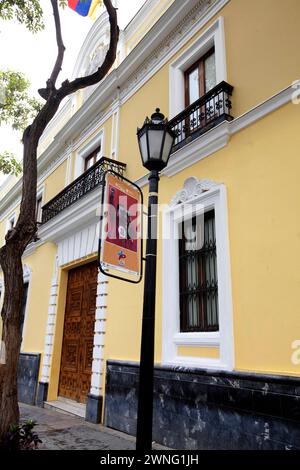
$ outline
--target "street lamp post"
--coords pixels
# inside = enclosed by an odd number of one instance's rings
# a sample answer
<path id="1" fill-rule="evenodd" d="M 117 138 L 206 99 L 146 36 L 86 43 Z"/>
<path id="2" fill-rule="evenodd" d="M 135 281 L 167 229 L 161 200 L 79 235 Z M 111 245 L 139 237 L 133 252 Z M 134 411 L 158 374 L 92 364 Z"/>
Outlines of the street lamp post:
<path id="1" fill-rule="evenodd" d="M 151 452 L 152 446 L 153 391 L 154 373 L 154 353 L 155 319 L 156 277 L 157 251 L 157 236 L 158 194 L 159 172 L 167 166 L 173 144 L 174 144 L 175 134 L 169 126 L 168 122 L 158 107 L 150 119 L 146 118 L 143 127 L 137 131 L 139 146 L 143 165 L 150 171 L 149 180 L 148 213 L 148 221 L 146 251 L 146 260 L 144 286 L 144 295 L 140 363 L 137 424 L 136 443 L 136 450 L 141 453 Z"/>

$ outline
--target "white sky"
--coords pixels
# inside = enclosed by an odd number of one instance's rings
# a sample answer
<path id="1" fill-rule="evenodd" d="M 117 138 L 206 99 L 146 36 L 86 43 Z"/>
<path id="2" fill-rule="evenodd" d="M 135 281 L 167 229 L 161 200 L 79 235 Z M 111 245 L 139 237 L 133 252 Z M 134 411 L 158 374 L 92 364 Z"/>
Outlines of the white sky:
<path id="1" fill-rule="evenodd" d="M 23 72 L 30 81 L 32 94 L 38 97 L 37 89 L 44 87 L 52 69 L 56 56 L 57 51 L 53 18 L 50 0 L 40 0 L 44 11 L 45 30 L 33 35 L 16 22 L 0 21 L 0 70 L 12 69 Z M 93 24 L 93 19 L 82 17 L 69 8 L 61 11 L 61 18 L 63 38 L 66 49 L 63 68 L 58 81 L 71 78 L 76 59 L 82 44 L 89 30 Z M 0 126 L 0 152 L 7 150 L 13 151 L 19 158 L 22 154 L 22 147 L 20 143 L 21 134 L 12 130 L 7 126 Z M 118 0 L 118 20 L 120 28 L 123 29 L 146 0 Z M 2 179 L 0 174 L 0 185 Z"/>

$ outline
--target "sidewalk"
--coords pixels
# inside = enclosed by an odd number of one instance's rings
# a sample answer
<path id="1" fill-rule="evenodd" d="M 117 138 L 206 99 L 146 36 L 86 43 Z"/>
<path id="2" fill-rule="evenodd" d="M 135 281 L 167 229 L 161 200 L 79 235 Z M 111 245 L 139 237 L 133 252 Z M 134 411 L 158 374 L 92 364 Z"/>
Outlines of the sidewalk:
<path id="1" fill-rule="evenodd" d="M 39 447 L 40 450 L 135 450 L 135 438 L 126 434 L 112 430 L 101 425 L 95 425 L 87 422 L 82 418 L 77 417 L 50 410 L 24 404 L 20 404 L 21 420 L 34 419 L 38 424 L 35 429 L 43 443 Z M 163 450 L 165 447 L 155 444 L 153 448 Z"/>

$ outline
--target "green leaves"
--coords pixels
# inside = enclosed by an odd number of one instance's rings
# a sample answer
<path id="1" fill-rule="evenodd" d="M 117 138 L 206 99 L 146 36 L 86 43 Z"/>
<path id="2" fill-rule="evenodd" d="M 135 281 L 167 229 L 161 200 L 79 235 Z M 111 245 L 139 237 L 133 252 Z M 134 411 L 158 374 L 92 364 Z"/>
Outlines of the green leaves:
<path id="1" fill-rule="evenodd" d="M 22 73 L 10 71 L 0 71 L 0 125 L 6 123 L 11 125 L 13 129 L 22 131 L 27 127 L 28 123 L 37 113 L 41 107 L 41 104 L 34 98 L 29 97 L 28 92 L 29 82 Z M 22 172 L 22 166 L 11 152 L 5 151 L 0 154 L 0 172 L 7 174 L 13 174 L 17 176 Z"/>
<path id="2" fill-rule="evenodd" d="M 17 161 L 15 157 L 11 152 L 5 151 L 0 155 L 0 172 L 4 173 L 5 175 L 8 174 L 13 174 L 17 176 L 21 173 L 22 169 L 22 165 Z"/>
<path id="3" fill-rule="evenodd" d="M 27 126 L 34 118 L 40 110 L 42 105 L 37 99 L 30 97 L 28 93 L 29 83 L 28 81 L 22 73 L 13 71 L 0 71 L 0 125 L 4 123 L 9 124 L 16 130 L 24 130 Z"/>
<path id="4" fill-rule="evenodd" d="M 32 32 L 35 33 L 43 29 L 44 27 L 43 16 L 43 12 L 39 0 L 0 0 L 0 18 L 5 20 L 9 20 L 16 19 L 19 23 L 24 24 L 27 29 Z"/>

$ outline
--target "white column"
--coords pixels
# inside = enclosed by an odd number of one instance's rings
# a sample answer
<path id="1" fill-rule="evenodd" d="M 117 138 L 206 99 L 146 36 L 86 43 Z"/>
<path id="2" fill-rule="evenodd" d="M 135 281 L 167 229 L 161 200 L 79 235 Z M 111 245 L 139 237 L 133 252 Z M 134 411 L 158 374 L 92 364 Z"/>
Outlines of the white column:
<path id="1" fill-rule="evenodd" d="M 56 256 L 54 264 L 54 269 L 50 291 L 47 326 L 45 337 L 44 353 L 43 360 L 42 373 L 41 382 L 45 383 L 49 383 L 50 375 L 50 371 L 52 360 L 54 337 L 55 326 L 56 320 L 56 315 L 58 292 L 58 257 Z"/>
<path id="2" fill-rule="evenodd" d="M 95 396 L 103 396 L 103 375 L 104 357 L 105 335 L 106 325 L 108 281 L 106 276 L 99 272 L 98 274 L 97 283 L 96 311 L 95 318 L 94 341 L 92 369 L 91 386 L 90 393 Z"/>

